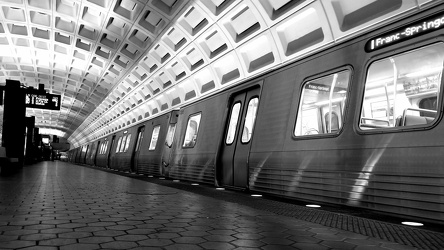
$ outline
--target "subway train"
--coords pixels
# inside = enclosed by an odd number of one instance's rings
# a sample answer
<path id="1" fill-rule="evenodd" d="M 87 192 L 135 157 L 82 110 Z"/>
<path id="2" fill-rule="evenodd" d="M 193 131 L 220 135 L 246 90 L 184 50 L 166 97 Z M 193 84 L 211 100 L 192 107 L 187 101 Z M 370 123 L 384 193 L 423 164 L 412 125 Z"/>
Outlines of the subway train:
<path id="1" fill-rule="evenodd" d="M 206 184 L 233 189 L 245 190 L 270 196 L 360 208 L 400 217 L 435 223 L 444 224 L 444 136 L 442 76 L 444 57 L 444 3 L 428 8 L 418 9 L 411 14 L 398 17 L 378 28 L 367 27 L 366 31 L 350 39 L 345 39 L 321 50 L 242 82 L 175 109 L 165 111 L 69 151 L 68 160 L 74 163 Z M 315 32 L 305 39 L 314 40 L 319 34 Z"/>

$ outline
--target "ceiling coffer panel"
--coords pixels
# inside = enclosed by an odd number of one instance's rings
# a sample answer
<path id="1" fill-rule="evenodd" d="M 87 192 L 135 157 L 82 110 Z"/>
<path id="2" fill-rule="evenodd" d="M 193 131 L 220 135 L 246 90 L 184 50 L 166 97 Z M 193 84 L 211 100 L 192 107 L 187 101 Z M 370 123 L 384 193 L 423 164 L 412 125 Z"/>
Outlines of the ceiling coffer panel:
<path id="1" fill-rule="evenodd" d="M 21 81 L 25 86 L 37 88 L 44 83 L 46 91 L 62 96 L 61 110 L 46 113 L 33 109 L 28 109 L 26 114 L 36 116 L 36 123 L 61 130 L 59 136 L 67 138 L 77 146 L 127 127 L 131 124 L 148 119 L 182 106 L 223 89 L 259 75 L 280 65 L 291 63 L 297 59 L 351 37 L 359 35 L 369 28 L 374 29 L 408 11 L 417 11 L 424 7 L 423 1 L 405 0 L 398 6 L 385 4 L 383 10 L 372 8 L 372 1 L 358 1 L 352 4 L 345 0 L 257 0 L 200 0 L 188 1 L 166 0 L 9 0 L 0 2 L 0 80 L 12 79 Z M 365 18 L 348 18 L 358 11 L 367 13 Z M 314 32 L 318 34 L 307 41 L 306 35 Z M 427 6 L 433 6 L 438 0 L 428 1 Z"/>

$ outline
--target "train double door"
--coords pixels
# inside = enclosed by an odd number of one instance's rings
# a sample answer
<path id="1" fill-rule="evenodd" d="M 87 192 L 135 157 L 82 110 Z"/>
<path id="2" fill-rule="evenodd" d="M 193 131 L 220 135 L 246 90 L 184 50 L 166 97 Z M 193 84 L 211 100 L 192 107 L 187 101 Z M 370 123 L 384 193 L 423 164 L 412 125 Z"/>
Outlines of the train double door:
<path id="1" fill-rule="evenodd" d="M 133 152 L 131 155 L 131 163 L 130 168 L 131 172 L 137 173 L 137 169 L 139 156 L 140 152 L 140 146 L 143 139 L 143 135 L 145 130 L 145 126 L 142 126 L 138 128 L 138 130 L 136 140 L 136 141 Z"/>
<path id="2" fill-rule="evenodd" d="M 251 141 L 259 103 L 260 87 L 236 94 L 232 97 L 230 103 L 230 109 L 228 113 L 228 117 L 219 158 L 219 180 L 221 185 L 231 187 L 243 189 L 248 188 L 248 178 L 249 174 L 248 167 L 248 158 L 251 145 Z"/>

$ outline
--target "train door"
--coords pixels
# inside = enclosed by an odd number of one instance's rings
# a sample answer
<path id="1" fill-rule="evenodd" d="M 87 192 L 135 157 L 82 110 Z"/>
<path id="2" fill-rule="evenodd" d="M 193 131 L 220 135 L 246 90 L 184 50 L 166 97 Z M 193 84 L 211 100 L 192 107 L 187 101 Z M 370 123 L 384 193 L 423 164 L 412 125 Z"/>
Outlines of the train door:
<path id="1" fill-rule="evenodd" d="M 84 146 L 86 147 L 85 151 L 85 155 L 83 161 L 80 163 L 86 164 L 87 158 L 89 147 L 89 145 Z"/>
<path id="2" fill-rule="evenodd" d="M 97 155 L 100 154 L 101 142 L 99 141 L 98 140 L 97 145 L 94 153 L 93 160 L 93 165 L 96 166 L 97 166 Z"/>
<path id="3" fill-rule="evenodd" d="M 113 135 L 111 141 L 107 157 L 106 168 L 109 168 L 110 166 L 110 161 L 112 150 L 113 144 L 115 140 L 116 135 Z"/>
<path id="4" fill-rule="evenodd" d="M 225 186 L 230 186 L 238 188 L 248 188 L 248 158 L 251 144 L 251 140 L 257 112 L 259 101 L 260 88 L 256 88 L 236 95 L 231 100 L 230 107 L 223 144 L 221 148 L 220 160 L 221 166 L 220 176 L 221 184 Z"/>
<path id="5" fill-rule="evenodd" d="M 177 111 L 173 111 L 169 120 L 168 126 L 168 130 L 166 136 L 165 141 L 162 152 L 161 161 L 161 172 L 163 176 L 169 177 L 169 168 L 171 157 L 172 152 L 172 148 L 176 126 L 178 118 L 178 113 Z"/>
<path id="6" fill-rule="evenodd" d="M 136 172 L 137 170 L 138 159 L 140 151 L 140 146 L 143 139 L 143 135 L 145 127 L 146 126 L 142 126 L 138 128 L 138 130 L 136 140 L 135 147 L 132 154 L 131 163 L 131 172 Z"/>

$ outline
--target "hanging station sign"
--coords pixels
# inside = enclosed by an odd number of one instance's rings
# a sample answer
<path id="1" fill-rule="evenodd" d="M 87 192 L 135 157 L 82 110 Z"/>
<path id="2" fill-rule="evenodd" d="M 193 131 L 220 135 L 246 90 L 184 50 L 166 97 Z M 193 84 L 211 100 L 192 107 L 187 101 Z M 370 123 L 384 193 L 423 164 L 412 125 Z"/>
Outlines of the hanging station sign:
<path id="1" fill-rule="evenodd" d="M 368 41 L 365 46 L 365 52 L 371 52 L 406 40 L 438 30 L 444 28 L 444 13 L 439 13 L 439 14 L 428 17 L 420 21 L 414 23 L 392 31 L 386 33 L 380 36 L 374 38 Z"/>
<path id="2" fill-rule="evenodd" d="M 26 93 L 26 95 L 25 106 L 31 108 L 43 109 L 56 110 L 60 110 L 61 101 L 61 97 L 62 96 L 58 95 L 43 93 Z"/>

